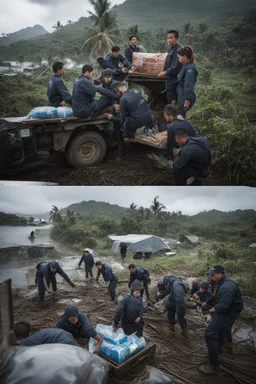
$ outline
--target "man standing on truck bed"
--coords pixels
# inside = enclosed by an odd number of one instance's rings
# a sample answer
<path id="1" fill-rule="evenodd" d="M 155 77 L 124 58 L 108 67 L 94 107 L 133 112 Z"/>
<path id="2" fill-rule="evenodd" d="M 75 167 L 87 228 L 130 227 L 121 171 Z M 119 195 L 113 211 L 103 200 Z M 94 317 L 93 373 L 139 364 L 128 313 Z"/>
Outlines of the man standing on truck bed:
<path id="1" fill-rule="evenodd" d="M 72 101 L 72 107 L 74 116 L 81 117 L 87 117 L 93 112 L 98 111 L 103 108 L 107 106 L 112 104 L 111 99 L 119 99 L 119 95 L 108 89 L 106 89 L 101 86 L 97 86 L 93 85 L 91 81 L 92 77 L 93 67 L 89 65 L 84 65 L 82 68 L 82 74 L 75 81 L 73 86 Z M 97 92 L 104 96 L 98 100 L 94 100 L 96 92 Z"/>
<path id="2" fill-rule="evenodd" d="M 53 77 L 51 79 L 48 85 L 47 95 L 49 100 L 48 106 L 57 107 L 64 106 L 66 102 L 67 103 L 72 104 L 72 97 L 70 93 L 64 84 L 62 79 L 60 78 L 65 75 L 63 74 L 65 73 L 64 64 L 61 62 L 55 62 L 52 67 L 53 72 L 55 73 Z"/>
<path id="3" fill-rule="evenodd" d="M 168 52 L 165 63 L 164 70 L 163 72 L 159 73 L 158 77 L 168 77 L 167 84 L 167 92 L 168 104 L 176 105 L 177 99 L 177 92 L 178 80 L 177 76 L 182 68 L 182 64 L 178 61 L 177 52 L 180 46 L 177 42 L 179 35 L 178 31 L 174 30 L 170 30 L 167 35 L 167 39 L 169 47 Z"/>

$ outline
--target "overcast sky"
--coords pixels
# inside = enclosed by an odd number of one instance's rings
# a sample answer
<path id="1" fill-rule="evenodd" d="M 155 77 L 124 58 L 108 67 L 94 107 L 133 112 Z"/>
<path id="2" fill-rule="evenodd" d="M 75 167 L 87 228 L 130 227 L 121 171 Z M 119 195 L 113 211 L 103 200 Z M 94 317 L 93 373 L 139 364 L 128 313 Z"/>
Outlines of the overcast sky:
<path id="1" fill-rule="evenodd" d="M 57 21 L 61 21 L 62 24 L 67 24 L 67 20 L 77 21 L 81 17 L 88 17 L 87 11 L 93 9 L 87 0 L 0 0 L 0 34 L 5 33 L 10 33 L 15 32 L 23 28 L 37 24 L 41 25 L 49 32 L 53 31 L 52 27 Z M 111 0 L 112 6 L 123 3 L 126 0 Z"/>
<path id="2" fill-rule="evenodd" d="M 59 187 L 52 187 L 48 186 L 44 187 L 0 187 L 0 211 L 11 213 L 17 213 L 32 214 L 48 212 L 53 205 L 64 208 L 73 203 L 91 200 L 108 202 L 112 204 L 117 204 L 124 207 L 128 207 L 132 202 L 139 206 L 149 207 L 154 197 L 159 196 L 159 201 L 165 205 L 169 211 L 181 211 L 186 214 L 192 215 L 204 210 L 208 210 L 215 209 L 225 211 L 240 209 L 256 209 L 256 188 L 237 187 L 150 187 Z"/>

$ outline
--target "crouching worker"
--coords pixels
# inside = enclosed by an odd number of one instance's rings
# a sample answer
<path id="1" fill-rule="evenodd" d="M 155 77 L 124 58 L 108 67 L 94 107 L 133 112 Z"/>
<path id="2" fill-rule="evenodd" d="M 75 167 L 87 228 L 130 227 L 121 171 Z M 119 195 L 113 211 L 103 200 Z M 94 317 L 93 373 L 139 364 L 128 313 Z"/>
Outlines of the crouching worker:
<path id="1" fill-rule="evenodd" d="M 59 265 L 59 263 L 55 261 L 53 262 L 42 262 L 38 264 L 37 265 L 36 279 L 35 282 L 38 286 L 39 297 L 41 301 L 44 301 L 45 291 L 46 291 L 50 294 L 51 294 L 57 290 L 56 273 L 60 274 L 72 287 L 75 287 L 74 283 L 69 278 Z M 51 283 L 52 285 L 52 290 L 49 289 Z"/>
<path id="2" fill-rule="evenodd" d="M 170 295 L 165 305 L 167 310 L 168 310 L 167 315 L 168 321 L 170 325 L 170 330 L 173 335 L 175 334 L 175 315 L 177 312 L 178 321 L 180 326 L 182 330 L 183 335 L 188 339 L 187 322 L 185 318 L 186 308 L 186 290 L 184 281 L 180 278 L 175 276 L 168 276 L 169 280 L 169 285 Z"/>
<path id="3" fill-rule="evenodd" d="M 79 345 L 71 334 L 62 329 L 50 328 L 44 329 L 36 332 L 32 335 L 30 323 L 24 321 L 15 323 L 14 327 L 14 331 L 17 341 L 17 345 L 22 346 L 34 346 L 44 344 L 67 344 L 75 346 L 79 346 Z"/>
<path id="4" fill-rule="evenodd" d="M 211 155 L 209 143 L 207 139 L 203 137 L 189 137 L 185 129 L 179 129 L 175 131 L 174 137 L 177 143 L 181 148 L 177 160 L 173 162 L 174 175 L 176 183 L 176 185 L 201 185 L 201 178 L 206 178 L 209 174 L 209 170 L 211 163 Z"/>
<path id="5" fill-rule="evenodd" d="M 56 328 L 60 328 L 71 334 L 75 339 L 80 338 L 94 338 L 97 342 L 95 347 L 94 352 L 99 348 L 103 341 L 101 337 L 97 333 L 90 321 L 87 315 L 79 312 L 77 308 L 73 306 L 67 306 L 64 313 L 56 323 Z"/>
<path id="6" fill-rule="evenodd" d="M 116 289 L 118 280 L 117 276 L 113 274 L 112 269 L 105 264 L 103 264 L 99 261 L 97 261 L 96 264 L 98 271 L 96 279 L 97 283 L 99 280 L 100 275 L 101 273 L 103 277 L 105 282 L 108 283 L 108 290 L 110 294 L 112 300 L 115 300 L 116 296 Z"/>
<path id="7" fill-rule="evenodd" d="M 135 137 L 136 131 L 139 128 L 144 126 L 147 128 L 153 128 L 155 125 L 155 123 L 151 116 L 149 107 L 147 104 L 140 91 L 136 89 L 128 89 L 128 83 L 124 81 L 122 82 L 118 82 L 114 85 L 114 89 L 118 94 L 122 95 L 120 101 L 121 124 L 121 128 L 123 132 L 124 139 L 133 138 Z"/>
<path id="8" fill-rule="evenodd" d="M 212 294 L 209 288 L 209 283 L 207 282 L 202 282 L 198 291 L 195 292 L 190 299 L 190 301 L 194 302 L 197 305 L 201 307 L 204 302 L 208 302 L 207 301 Z M 207 309 L 210 307 L 205 307 L 202 309 Z"/>
<path id="9" fill-rule="evenodd" d="M 126 295 L 125 295 L 124 299 L 120 302 L 117 308 L 116 312 L 114 316 L 114 321 L 113 330 L 117 331 L 118 324 L 121 320 L 121 326 L 123 330 L 126 335 L 130 335 L 136 332 L 136 336 L 141 337 L 143 336 L 143 332 L 144 322 L 142 318 L 143 312 L 146 310 L 143 308 L 142 301 L 141 293 L 142 287 L 138 282 L 133 282 L 131 286 L 131 293 Z"/>
<path id="10" fill-rule="evenodd" d="M 123 153 L 124 149 L 124 141 L 122 132 L 121 128 L 121 124 L 120 105 L 117 101 L 113 103 L 112 113 L 105 113 L 106 118 L 113 122 L 113 126 L 117 141 L 118 150 L 118 154 L 117 159 L 118 161 L 120 159 Z"/>

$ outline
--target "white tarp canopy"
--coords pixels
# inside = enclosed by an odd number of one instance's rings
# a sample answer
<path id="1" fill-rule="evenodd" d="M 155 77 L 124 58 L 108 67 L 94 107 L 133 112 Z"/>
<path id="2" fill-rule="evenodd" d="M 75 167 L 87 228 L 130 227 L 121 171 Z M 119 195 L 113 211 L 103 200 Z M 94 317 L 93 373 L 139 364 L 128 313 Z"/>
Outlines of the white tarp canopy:
<path id="1" fill-rule="evenodd" d="M 117 253 L 119 246 L 120 242 L 123 242 L 131 244 L 128 248 L 127 250 L 130 252 L 150 252 L 154 253 L 159 251 L 162 250 L 170 249 L 167 243 L 161 238 L 156 236 L 150 235 L 136 235 L 132 234 L 134 235 L 115 236 L 110 235 L 109 238 L 114 241 L 112 248 L 113 253 Z"/>
<path id="2" fill-rule="evenodd" d="M 251 243 L 253 244 L 249 245 L 249 248 L 256 248 L 256 243 Z"/>

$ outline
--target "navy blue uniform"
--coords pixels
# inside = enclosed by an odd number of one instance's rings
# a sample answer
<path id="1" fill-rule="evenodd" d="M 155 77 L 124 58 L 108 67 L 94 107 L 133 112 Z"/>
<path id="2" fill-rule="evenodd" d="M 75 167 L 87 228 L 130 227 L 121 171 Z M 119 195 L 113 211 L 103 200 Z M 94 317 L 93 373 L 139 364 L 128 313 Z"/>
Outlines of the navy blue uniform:
<path id="1" fill-rule="evenodd" d="M 96 280 L 98 280 L 101 274 L 102 274 L 103 277 L 105 282 L 109 282 L 108 289 L 109 292 L 112 299 L 116 298 L 116 294 L 115 290 L 117 286 L 118 279 L 116 275 L 113 274 L 112 269 L 105 264 L 102 264 L 102 268 L 98 270 L 97 276 Z"/>
<path id="2" fill-rule="evenodd" d="M 91 81 L 85 75 L 80 75 L 75 81 L 73 86 L 72 101 L 72 107 L 74 115 L 78 117 L 86 117 L 90 115 L 93 111 L 97 111 L 102 108 L 106 107 L 106 106 L 111 104 L 111 99 L 117 99 L 120 97 L 113 92 L 100 86 L 93 85 Z M 98 100 L 93 100 L 97 91 L 99 93 L 106 97 L 102 97 Z"/>
<path id="3" fill-rule="evenodd" d="M 48 105 L 54 107 L 59 107 L 61 102 L 63 101 L 67 102 L 71 104 L 72 102 L 72 97 L 70 93 L 67 89 L 62 80 L 61 77 L 55 74 L 51 79 L 48 85 L 47 95 L 49 100 L 49 101 Z"/>
<path id="4" fill-rule="evenodd" d="M 175 147 L 178 144 L 174 142 L 174 135 L 178 128 L 179 129 L 184 129 L 190 137 L 195 137 L 197 133 L 195 128 L 194 128 L 189 120 L 180 120 L 176 118 L 171 122 L 171 123 L 167 125 L 167 143 L 168 155 L 169 159 L 173 160 L 174 156 L 173 149 L 173 143 Z"/>
<path id="5" fill-rule="evenodd" d="M 186 185 L 187 179 L 193 176 L 196 177 L 206 178 L 209 174 L 209 169 L 211 162 L 211 155 L 209 143 L 207 139 L 202 137 L 189 137 L 185 145 L 181 149 L 179 153 L 178 158 L 173 164 L 174 174 L 177 185 Z"/>
<path id="6" fill-rule="evenodd" d="M 178 62 L 177 51 L 180 47 L 180 46 L 181 45 L 177 44 L 173 47 L 169 47 L 165 63 L 164 70 L 167 74 L 168 75 L 167 86 L 167 92 L 168 104 L 171 104 L 172 100 L 177 100 L 177 92 L 178 80 L 177 76 L 181 70 L 182 68 L 182 64 Z"/>
<path id="7" fill-rule="evenodd" d="M 232 337 L 231 330 L 233 325 L 243 308 L 243 302 L 240 290 L 237 284 L 232 280 L 225 276 L 220 281 L 217 289 L 216 302 L 214 306 L 215 311 L 212 315 L 212 320 L 206 330 L 205 335 L 207 345 L 210 364 L 216 367 L 219 367 L 219 352 L 221 351 L 221 347 L 227 342 L 232 343 Z"/>
<path id="8" fill-rule="evenodd" d="M 128 62 L 132 63 L 132 58 L 133 52 L 140 52 L 140 50 L 137 46 L 131 45 L 130 45 L 126 48 L 125 52 L 125 56 L 128 61 Z"/>
<path id="9" fill-rule="evenodd" d="M 107 67 L 113 70 L 117 74 L 121 74 L 123 73 L 121 68 L 119 68 L 119 62 L 123 64 L 123 66 L 129 69 L 133 66 L 132 65 L 130 61 L 128 60 L 122 55 L 121 54 L 116 58 L 111 54 L 106 57 Z"/>
<path id="10" fill-rule="evenodd" d="M 196 95 L 194 90 L 198 75 L 198 72 L 194 64 L 190 63 L 184 65 L 181 71 L 178 76 L 178 85 L 177 89 L 178 97 L 177 105 L 178 111 L 184 118 L 186 113 L 185 113 L 183 109 L 185 100 L 190 100 L 189 110 L 190 109 L 191 109 L 194 104 L 196 100 Z"/>
<path id="11" fill-rule="evenodd" d="M 51 344 L 55 343 L 60 344 L 67 344 L 75 346 L 79 346 L 79 345 L 74 339 L 72 335 L 64 330 L 60 329 L 53 328 L 49 328 L 47 329 L 41 330 L 37 332 L 25 339 L 19 342 L 18 345 L 23 346 L 35 346 L 43 344 Z"/>
<path id="12" fill-rule="evenodd" d="M 71 334 L 75 339 L 80 337 L 83 338 L 87 338 L 89 339 L 90 337 L 95 338 L 97 334 L 97 333 L 90 321 L 87 315 L 79 312 L 77 316 L 78 316 L 78 321 L 76 324 L 72 324 L 65 315 L 65 314 L 60 317 L 56 324 L 56 328 L 60 328 Z"/>
<path id="13" fill-rule="evenodd" d="M 127 246 L 125 242 L 121 242 L 119 245 L 121 256 L 122 258 L 126 257 L 127 250 Z"/>
<path id="14" fill-rule="evenodd" d="M 144 289 L 141 289 L 141 297 L 143 296 L 145 288 L 146 295 L 148 300 L 150 300 L 148 285 L 150 282 L 151 281 L 149 276 L 150 276 L 149 272 L 146 268 L 140 267 L 136 267 L 135 272 L 131 272 L 130 275 L 130 280 L 128 284 L 129 289 L 130 288 L 133 282 L 133 281 L 138 280 L 139 282 L 143 282 L 144 288 Z"/>
<path id="15" fill-rule="evenodd" d="M 118 304 L 116 312 L 114 316 L 114 324 L 117 326 L 120 320 L 121 321 L 121 325 L 126 335 L 130 335 L 136 332 L 137 337 L 142 337 L 143 333 L 144 322 L 142 316 L 145 311 L 142 304 L 142 298 L 138 296 L 138 298 L 131 294 L 126 294 L 123 300 Z M 141 319 L 139 323 L 135 323 L 135 321 L 138 317 Z"/>
<path id="16" fill-rule="evenodd" d="M 166 303 L 166 308 L 168 311 L 167 315 L 168 321 L 169 323 L 174 325 L 175 323 L 175 313 L 177 313 L 178 320 L 181 327 L 182 328 L 187 328 L 187 323 L 185 318 L 186 306 L 186 298 L 185 285 L 182 279 L 178 277 L 174 276 L 168 276 L 169 282 L 169 288 L 170 292 L 171 292 L 167 302 Z"/>
<path id="17" fill-rule="evenodd" d="M 196 291 L 195 293 L 199 298 L 201 303 L 206 302 L 212 294 L 210 290 L 209 289 L 204 292 L 201 292 L 201 290 Z"/>
<path id="18" fill-rule="evenodd" d="M 91 278 L 92 276 L 93 278 L 92 269 L 94 265 L 94 260 L 93 256 L 89 253 L 86 257 L 86 255 L 82 255 L 82 256 L 78 265 L 81 266 L 81 265 L 83 261 L 85 265 L 85 270 L 86 278 L 89 278 L 89 273 Z"/>
<path id="19" fill-rule="evenodd" d="M 130 137 L 133 138 L 135 137 L 136 130 L 144 125 L 150 128 L 154 127 L 154 122 L 151 116 L 149 108 L 147 104 L 140 91 L 136 89 L 128 89 L 122 96 L 120 100 L 121 124 L 123 131 L 123 137 L 126 138 Z"/>
<path id="20" fill-rule="evenodd" d="M 49 287 L 51 283 L 53 291 L 56 291 L 57 289 L 56 275 L 57 273 L 61 275 L 71 286 L 73 284 L 72 283 L 68 276 L 66 274 L 62 269 L 62 268 L 58 266 L 57 270 L 54 274 L 51 270 L 50 267 L 51 262 L 45 263 L 47 262 L 42 262 L 37 265 L 36 281 L 38 285 L 39 298 L 40 297 L 42 301 L 44 298 L 45 292 L 45 288 L 43 280 L 43 278 L 45 278 L 48 286 Z"/>

